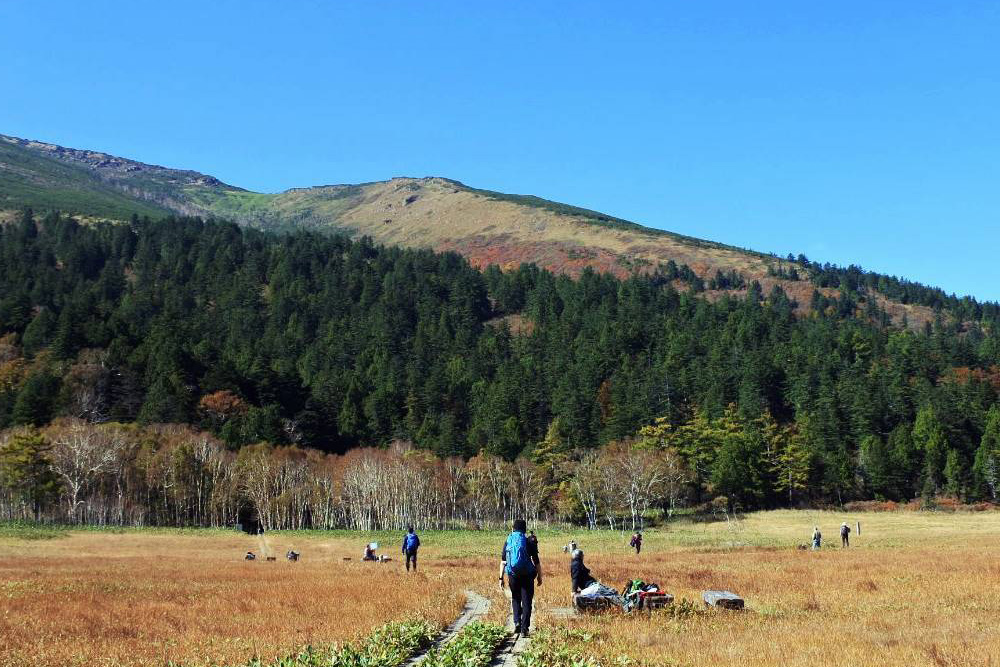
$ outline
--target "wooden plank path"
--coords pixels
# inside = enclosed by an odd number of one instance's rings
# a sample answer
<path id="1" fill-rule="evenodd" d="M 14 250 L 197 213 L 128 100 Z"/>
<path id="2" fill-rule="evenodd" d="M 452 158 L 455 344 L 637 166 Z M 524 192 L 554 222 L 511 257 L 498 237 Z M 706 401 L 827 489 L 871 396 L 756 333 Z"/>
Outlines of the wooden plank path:
<path id="1" fill-rule="evenodd" d="M 520 655 L 526 648 L 530 641 L 530 637 L 522 637 L 519 635 L 511 635 L 501 646 L 497 654 L 490 664 L 490 667 L 516 667 Z"/>
<path id="2" fill-rule="evenodd" d="M 468 623 L 483 617 L 489 609 L 489 600 L 473 591 L 466 591 L 466 603 L 462 613 L 445 631 L 442 635 L 432 646 L 412 657 L 404 663 L 404 667 L 411 667 L 422 664 L 430 648 L 438 648 L 450 642 L 461 630 Z"/>
<path id="3" fill-rule="evenodd" d="M 465 591 L 467 600 L 462 613 L 444 632 L 441 636 L 432 646 L 409 659 L 403 667 L 415 667 L 423 663 L 427 654 L 432 648 L 437 649 L 442 647 L 454 639 L 464 626 L 473 621 L 481 619 L 488 612 L 490 605 L 489 600 L 473 591 Z M 502 643 L 493 659 L 490 663 L 490 667 L 516 667 L 520 655 L 527 647 L 531 638 L 513 634 L 513 621 L 508 613 L 508 628 L 511 632 L 507 639 Z"/>
<path id="4" fill-rule="evenodd" d="M 493 660 L 489 663 L 489 667 L 516 667 L 520 655 L 527 647 L 530 641 L 530 635 L 527 637 L 523 637 L 513 634 L 514 625 L 513 622 L 512 611 L 508 611 L 507 626 L 509 636 L 499 648 Z M 540 612 L 536 601 L 536 605 L 533 611 L 533 617 L 537 618 Z M 508 588 L 505 595 L 509 599 L 511 595 Z"/>

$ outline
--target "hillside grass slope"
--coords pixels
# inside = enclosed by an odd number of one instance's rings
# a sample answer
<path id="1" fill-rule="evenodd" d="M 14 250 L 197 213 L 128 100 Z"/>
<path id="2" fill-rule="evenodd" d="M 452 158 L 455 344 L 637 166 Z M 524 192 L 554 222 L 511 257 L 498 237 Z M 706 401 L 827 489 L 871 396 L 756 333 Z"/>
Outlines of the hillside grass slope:
<path id="1" fill-rule="evenodd" d="M 0 135 L 0 214 L 29 205 L 40 210 L 58 210 L 80 216 L 125 220 L 134 214 L 156 218 L 168 214 L 225 218 L 242 224 L 272 230 L 303 228 L 334 231 L 373 238 L 378 243 L 458 252 L 479 268 L 495 264 L 507 270 L 529 262 L 557 273 L 577 276 L 587 268 L 624 277 L 635 272 L 651 272 L 668 261 L 688 266 L 707 282 L 717 272 L 738 274 L 744 281 L 741 288 L 708 289 L 707 298 L 742 292 L 755 280 L 766 294 L 778 285 L 798 304 L 800 313 L 808 312 L 815 288 L 808 280 L 787 279 L 791 262 L 761 253 L 647 227 L 609 215 L 528 195 L 507 194 L 474 188 L 444 177 L 402 178 L 354 185 L 331 185 L 292 189 L 279 193 L 257 193 L 233 186 L 198 172 L 161 167 L 98 152 L 66 148 L 47 143 Z M 934 320 L 934 311 L 920 304 L 904 303 L 872 293 L 871 298 L 895 323 L 918 327 Z M 819 292 L 828 298 L 836 295 L 836 289 L 820 287 Z"/>

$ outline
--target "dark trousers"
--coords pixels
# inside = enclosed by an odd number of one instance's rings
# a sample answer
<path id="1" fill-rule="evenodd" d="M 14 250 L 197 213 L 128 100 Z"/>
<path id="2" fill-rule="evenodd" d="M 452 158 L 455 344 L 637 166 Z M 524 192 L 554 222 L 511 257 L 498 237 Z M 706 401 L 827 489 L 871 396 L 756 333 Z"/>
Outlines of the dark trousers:
<path id="1" fill-rule="evenodd" d="M 525 577 L 507 576 L 512 598 L 512 612 L 514 625 L 523 632 L 529 630 L 532 609 L 534 590 L 534 577 Z"/>
<path id="2" fill-rule="evenodd" d="M 410 565 L 412 559 L 413 569 L 415 572 L 417 569 L 417 550 L 406 551 L 406 568 L 408 572 L 410 569 Z"/>
<path id="3" fill-rule="evenodd" d="M 842 547 L 848 547 L 849 545 L 849 538 L 848 534 L 842 534 Z"/>
<path id="4" fill-rule="evenodd" d="M 641 551 L 641 543 L 636 543 L 634 546 L 637 556 Z"/>

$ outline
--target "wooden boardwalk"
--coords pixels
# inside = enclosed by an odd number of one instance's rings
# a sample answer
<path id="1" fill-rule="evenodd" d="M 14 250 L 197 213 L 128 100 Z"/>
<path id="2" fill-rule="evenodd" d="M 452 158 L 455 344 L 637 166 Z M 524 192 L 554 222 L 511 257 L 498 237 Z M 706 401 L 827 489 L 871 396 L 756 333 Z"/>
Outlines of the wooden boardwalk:
<path id="1" fill-rule="evenodd" d="M 450 642 L 461 630 L 468 623 L 483 617 L 489 610 L 489 600 L 473 591 L 465 591 L 467 599 L 462 613 L 445 631 L 439 639 L 428 649 L 412 657 L 404 663 L 404 667 L 411 667 L 422 664 L 430 648 L 438 648 Z"/>
<path id="2" fill-rule="evenodd" d="M 454 639 L 464 626 L 485 616 L 490 606 L 489 600 L 473 591 L 466 591 L 467 600 L 462 613 L 445 631 L 437 641 L 426 650 L 412 657 L 405 663 L 405 667 L 414 667 L 422 664 L 430 648 L 440 648 Z M 513 626 L 512 617 L 508 613 L 507 626 L 510 633 L 507 639 L 502 643 L 493 659 L 490 663 L 490 667 L 516 667 L 520 655 L 529 645 L 530 637 L 523 637 L 513 634 Z"/>

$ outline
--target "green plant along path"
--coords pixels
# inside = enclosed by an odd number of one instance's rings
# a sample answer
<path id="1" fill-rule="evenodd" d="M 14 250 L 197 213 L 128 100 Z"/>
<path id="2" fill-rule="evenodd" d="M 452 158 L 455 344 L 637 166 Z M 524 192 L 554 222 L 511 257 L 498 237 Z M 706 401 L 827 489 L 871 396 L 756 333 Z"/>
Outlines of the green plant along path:
<path id="1" fill-rule="evenodd" d="M 357 645 L 333 646 L 327 649 L 304 648 L 300 652 L 269 662 L 254 660 L 247 662 L 245 667 L 396 667 L 406 661 L 412 654 L 430 645 L 434 638 L 438 634 L 438 630 L 426 621 L 417 620 L 388 624 L 377 629 Z"/>
<path id="2" fill-rule="evenodd" d="M 430 650 L 422 663 L 422 667 L 484 667 L 489 664 L 495 652 L 507 635 L 506 630 L 498 624 L 473 621 L 465 626 L 453 640 L 442 647 Z"/>

